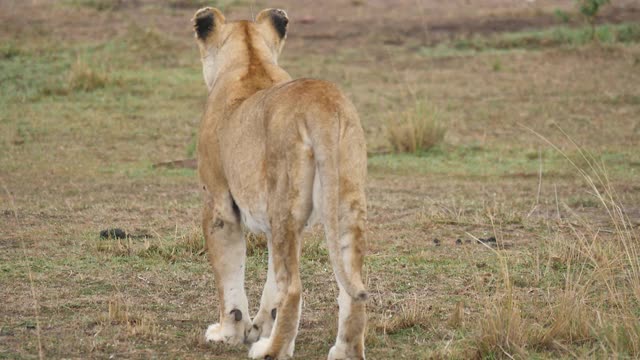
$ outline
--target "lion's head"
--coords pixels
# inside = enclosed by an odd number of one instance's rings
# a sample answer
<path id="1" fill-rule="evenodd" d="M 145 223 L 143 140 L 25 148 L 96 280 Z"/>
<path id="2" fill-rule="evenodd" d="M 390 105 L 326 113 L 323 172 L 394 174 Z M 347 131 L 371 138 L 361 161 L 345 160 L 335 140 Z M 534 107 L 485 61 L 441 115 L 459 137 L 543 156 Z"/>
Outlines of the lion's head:
<path id="1" fill-rule="evenodd" d="M 209 7 L 198 10 L 193 19 L 195 34 L 200 51 L 205 82 L 210 90 L 218 76 L 221 68 L 235 61 L 252 61 L 252 51 L 258 51 L 262 54 L 266 54 L 275 65 L 286 39 L 289 20 L 285 11 L 278 9 L 265 9 L 256 16 L 255 21 L 241 21 L 227 22 L 221 11 L 214 8 Z M 245 57 L 239 56 L 245 52 L 249 53 Z"/>

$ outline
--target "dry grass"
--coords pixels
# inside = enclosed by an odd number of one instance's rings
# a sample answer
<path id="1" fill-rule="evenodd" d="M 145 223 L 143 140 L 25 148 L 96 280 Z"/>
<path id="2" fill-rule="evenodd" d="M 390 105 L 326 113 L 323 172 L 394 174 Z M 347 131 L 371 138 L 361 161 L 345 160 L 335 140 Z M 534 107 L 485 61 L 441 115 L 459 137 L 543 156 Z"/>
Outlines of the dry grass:
<path id="1" fill-rule="evenodd" d="M 63 78 L 57 77 L 46 82 L 40 90 L 41 95 L 46 97 L 52 95 L 69 96 L 75 93 L 90 92 L 104 88 L 110 85 L 121 85 L 120 81 L 110 76 L 96 63 L 91 63 L 78 56 L 71 65 Z"/>
<path id="2" fill-rule="evenodd" d="M 129 324 L 130 320 L 129 312 L 125 303 L 120 297 L 116 297 L 108 302 L 108 313 L 106 319 L 109 323 L 114 324 Z"/>
<path id="3" fill-rule="evenodd" d="M 528 336 L 526 323 L 522 320 L 521 310 L 510 292 L 498 299 L 493 298 L 494 303 L 489 306 L 484 318 L 480 324 L 480 334 L 476 341 L 475 345 L 481 357 L 493 355 L 504 356 L 511 358 L 515 356 L 521 358 L 525 356 L 526 352 L 525 348 L 527 344 Z"/>
<path id="4" fill-rule="evenodd" d="M 424 301 L 420 301 L 415 298 L 406 302 L 400 303 L 397 311 L 392 313 L 383 320 L 375 323 L 374 327 L 376 331 L 386 335 L 391 335 L 407 329 L 416 328 L 427 330 L 431 328 L 436 320 L 433 316 L 433 314 L 429 309 L 429 305 Z"/>
<path id="5" fill-rule="evenodd" d="M 125 239 L 119 239 L 112 241 L 100 241 L 96 243 L 96 251 L 100 252 L 115 256 L 127 256 L 131 255 L 134 251 L 134 241 L 130 238 Z"/>
<path id="6" fill-rule="evenodd" d="M 395 152 L 406 152 L 413 153 L 426 151 L 434 147 L 443 142 L 446 132 L 446 127 L 443 122 L 442 114 L 434 105 L 427 105 L 422 102 L 416 102 L 415 107 L 402 113 L 399 118 L 393 118 L 387 121 L 387 138 L 392 147 Z"/>
<path id="7" fill-rule="evenodd" d="M 193 225 L 181 234 L 176 234 L 175 238 L 176 240 L 176 248 L 181 250 L 186 254 L 190 256 L 202 255 L 205 250 L 205 241 L 204 236 L 200 227 Z"/>
<path id="8" fill-rule="evenodd" d="M 93 9 L 97 11 L 109 11 L 116 10 L 125 4 L 125 0 L 66 0 L 71 4 L 77 6 L 85 7 Z"/>
<path id="9" fill-rule="evenodd" d="M 263 234 L 258 235 L 247 232 L 246 231 L 245 235 L 247 246 L 247 256 L 251 256 L 266 252 L 268 248 L 266 236 L 262 235 Z"/>
<path id="10" fill-rule="evenodd" d="M 124 326 L 129 336 L 145 337 L 152 339 L 158 336 L 158 326 L 155 321 L 147 316 L 133 314 L 130 310 L 126 302 L 120 294 L 108 301 L 108 312 L 101 322 L 106 326 L 115 326 L 119 325 Z"/>
<path id="11" fill-rule="evenodd" d="M 543 316 L 532 314 L 525 319 L 522 314 L 522 309 L 531 305 L 531 301 L 514 295 L 513 284 L 507 259 L 500 253 L 496 253 L 500 260 L 504 281 L 489 300 L 492 304 L 481 323 L 475 345 L 480 356 L 494 356 L 510 358 L 526 358 L 530 349 L 543 348 L 566 353 L 576 357 L 588 356 L 634 358 L 640 356 L 640 327 L 636 317 L 640 311 L 640 264 L 638 234 L 626 214 L 607 175 L 606 169 L 586 151 L 578 147 L 586 168 L 580 166 L 567 155 L 567 160 L 583 178 L 609 218 L 611 230 L 603 229 L 574 214 L 568 218 L 555 220 L 557 228 L 555 235 L 547 240 L 542 246 L 547 258 L 547 268 L 564 269 L 564 285 L 559 289 L 553 289 L 554 295 L 547 299 L 545 305 L 535 307 Z M 577 345 L 586 350 L 579 354 L 569 350 Z M 571 209 L 566 206 L 565 211 L 571 214 Z"/>
<path id="12" fill-rule="evenodd" d="M 586 166 L 582 168 L 568 157 L 566 158 L 580 174 L 589 187 L 595 199 L 600 202 L 610 222 L 611 230 L 606 231 L 584 219 L 578 219 L 580 224 L 566 223 L 571 235 L 570 239 L 575 243 L 570 251 L 576 254 L 571 263 L 571 257 L 566 257 L 567 274 L 564 296 L 560 298 L 568 303 L 561 307 L 557 322 L 564 325 L 568 340 L 577 341 L 591 338 L 595 344 L 594 351 L 621 356 L 640 357 L 640 334 L 637 316 L 640 311 L 640 238 L 629 218 L 608 175 L 606 167 L 585 149 L 577 147 Z"/>
<path id="13" fill-rule="evenodd" d="M 191 10 L 201 8 L 199 7 L 208 6 L 212 6 L 212 2 L 204 0 L 169 0 L 168 2 L 169 6 L 176 8 L 183 8 Z M 217 1 L 214 6 L 220 6 Z"/>
<path id="14" fill-rule="evenodd" d="M 170 262 L 174 262 L 180 260 L 196 258 L 205 254 L 205 245 L 202 230 L 194 225 L 181 230 L 176 229 L 173 235 L 164 239 L 160 239 L 152 237 L 136 238 L 128 237 L 125 239 L 101 239 L 96 242 L 95 248 L 99 253 L 103 253 L 112 256 L 123 257 L 155 258 L 160 257 Z"/>
<path id="15" fill-rule="evenodd" d="M 560 350 L 567 349 L 567 344 L 579 344 L 589 340 L 591 337 L 591 325 L 589 319 L 588 306 L 585 300 L 584 294 L 569 290 L 559 293 L 554 304 L 548 306 L 550 311 L 548 322 L 542 328 L 538 328 L 537 332 L 530 334 L 529 342 L 534 346 L 554 350 Z"/>
<path id="16" fill-rule="evenodd" d="M 109 77 L 104 73 L 98 69 L 97 70 L 95 65 L 91 65 L 79 58 L 78 58 L 72 66 L 68 75 L 68 86 L 71 90 L 78 91 L 83 91 L 87 92 L 102 88 L 104 88 L 109 82 Z"/>
<path id="17" fill-rule="evenodd" d="M 493 250 L 487 244 L 481 244 L 494 252 L 498 261 L 501 280 L 496 288 L 495 293 L 484 300 L 485 310 L 483 317 L 477 325 L 479 329 L 473 344 L 480 357 L 505 357 L 513 359 L 514 357 L 523 358 L 526 353 L 526 348 L 529 335 L 527 325 L 523 319 L 521 306 L 515 296 L 513 283 L 507 259 L 502 252 Z"/>
<path id="18" fill-rule="evenodd" d="M 465 307 L 463 301 L 459 301 L 456 305 L 447 323 L 450 328 L 456 329 L 462 327 L 464 324 L 464 317 L 465 313 L 464 311 Z"/>

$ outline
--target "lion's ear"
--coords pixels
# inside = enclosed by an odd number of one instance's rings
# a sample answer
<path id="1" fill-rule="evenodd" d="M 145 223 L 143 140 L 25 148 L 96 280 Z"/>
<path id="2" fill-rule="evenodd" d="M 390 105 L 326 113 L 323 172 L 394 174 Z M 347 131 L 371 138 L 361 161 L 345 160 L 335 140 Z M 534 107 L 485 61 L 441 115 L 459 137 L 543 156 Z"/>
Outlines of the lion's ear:
<path id="1" fill-rule="evenodd" d="M 195 34 L 197 39 L 204 42 L 210 35 L 218 30 L 225 22 L 225 18 L 221 11 L 215 8 L 205 7 L 197 11 L 192 19 L 194 26 Z"/>
<path id="2" fill-rule="evenodd" d="M 285 38 L 287 34 L 289 19 L 285 11 L 280 9 L 265 9 L 258 14 L 256 18 L 256 23 L 261 23 L 269 21 L 271 26 L 281 40 Z"/>

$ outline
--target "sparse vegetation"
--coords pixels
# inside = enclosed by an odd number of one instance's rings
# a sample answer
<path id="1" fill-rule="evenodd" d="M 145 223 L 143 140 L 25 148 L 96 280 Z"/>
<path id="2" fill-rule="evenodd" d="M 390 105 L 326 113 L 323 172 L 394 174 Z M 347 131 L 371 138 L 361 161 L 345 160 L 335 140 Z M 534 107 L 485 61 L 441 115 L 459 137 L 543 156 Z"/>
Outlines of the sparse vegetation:
<path id="1" fill-rule="evenodd" d="M 566 234 L 559 230 L 555 238 L 542 246 L 547 265 L 542 276 L 549 276 L 554 270 L 563 272 L 563 283 L 553 284 L 554 296 L 546 300 L 546 305 L 541 306 L 527 297 L 516 298 L 507 258 L 503 254 L 495 253 L 500 261 L 503 280 L 493 296 L 475 343 L 481 357 L 527 357 L 529 352 L 538 348 L 557 350 L 565 350 L 573 344 L 580 344 L 584 355 L 606 357 L 612 354 L 624 358 L 636 358 L 640 353 L 640 336 L 637 315 L 640 310 L 640 283 L 636 275 L 640 268 L 640 261 L 638 257 L 638 234 L 629 221 L 618 201 L 606 172 L 586 151 L 580 150 L 587 167 L 579 167 L 568 157 L 576 172 L 581 174 L 609 218 L 614 230 L 608 236 L 581 218 L 557 219 L 557 226 L 568 230 Z M 523 317 L 523 309 L 536 309 L 540 314 L 530 313 Z"/>
<path id="2" fill-rule="evenodd" d="M 140 337 L 144 337 L 152 339 L 157 335 L 158 329 L 156 323 L 152 320 L 144 316 L 140 317 L 136 316 L 129 311 L 129 307 L 120 294 L 108 301 L 108 313 L 102 320 L 103 326 L 123 325 L 130 336 Z"/>
<path id="3" fill-rule="evenodd" d="M 568 23 L 570 20 L 570 15 L 566 11 L 559 9 L 555 9 L 554 11 L 554 15 L 555 15 L 557 19 L 564 23 Z"/>
<path id="4" fill-rule="evenodd" d="M 416 21 L 414 5 L 388 12 L 389 21 L 379 22 L 379 9 L 362 0 L 340 10 L 349 22 L 302 16 L 295 2 L 285 1 L 295 27 L 279 61 L 295 77 L 311 76 L 335 81 L 350 95 L 361 115 L 371 153 L 369 160 L 366 284 L 370 291 L 367 354 L 371 359 L 488 358 L 640 358 L 638 231 L 640 159 L 638 148 L 640 32 L 635 11 L 616 15 L 628 23 L 610 24 L 611 13 L 599 11 L 595 31 L 602 46 L 592 46 L 589 27 L 539 29 L 530 12 L 503 19 L 502 10 L 478 1 L 482 10 L 470 17 L 446 1 L 438 4 L 451 15 L 451 21 L 429 12 Z M 74 358 L 246 358 L 246 348 L 206 344 L 201 333 L 217 316 L 215 289 L 200 227 L 201 193 L 194 169 L 151 167 L 155 163 L 195 156 L 194 139 L 206 95 L 196 48 L 189 33 L 189 21 L 200 1 L 154 2 L 143 0 L 112 8 L 74 2 L 16 2 L 0 27 L 0 249 L 0 287 L 4 296 L 0 319 L 0 358 Z M 296 353 L 300 359 L 324 359 L 336 335 L 336 289 L 321 227 L 314 227 L 304 237 L 301 269 L 304 305 Z M 257 308 L 267 269 L 266 237 L 247 235 L 246 285 L 252 313 Z M 415 144 L 415 151 L 390 153 L 390 131 L 420 120 L 430 124 L 399 135 L 400 143 Z M 257 8 L 244 1 L 233 1 L 228 19 L 248 18 Z M 118 227 L 136 236 L 123 239 L 99 239 L 99 230 Z M 533 25 L 524 32 L 517 27 L 487 31 L 487 27 L 505 20 Z M 311 15 L 334 4 L 309 2 Z M 459 20 L 480 30 L 471 38 Z M 548 15 L 558 5 L 537 5 Z M 431 31 L 413 33 L 427 22 Z"/>
<path id="5" fill-rule="evenodd" d="M 87 92 L 102 88 L 106 86 L 109 80 L 106 74 L 102 73 L 94 67 L 79 59 L 71 67 L 68 77 L 68 85 L 71 90 L 78 91 L 83 91 Z"/>
<path id="6" fill-rule="evenodd" d="M 416 299 L 412 299 L 403 302 L 399 304 L 397 312 L 389 314 L 389 316 L 382 321 L 376 324 L 376 331 L 386 335 L 390 335 L 397 334 L 405 330 L 415 328 L 417 329 L 428 330 L 432 322 L 436 321 L 428 308 L 428 304 L 422 303 Z"/>
<path id="7" fill-rule="evenodd" d="M 388 139 L 392 147 L 395 152 L 405 152 L 414 153 L 423 152 L 429 150 L 443 142 L 446 132 L 446 125 L 443 123 L 442 114 L 436 107 L 426 105 L 422 102 L 417 101 L 413 109 L 408 110 L 404 112 L 397 118 L 394 117 L 387 122 Z"/>
<path id="8" fill-rule="evenodd" d="M 596 23 L 596 19 L 602 7 L 610 3 L 610 0 L 576 0 L 577 5 L 579 11 L 591 28 L 591 37 L 594 41 L 596 38 L 596 34 L 595 29 Z"/>
<path id="9" fill-rule="evenodd" d="M 196 0 L 169 0 L 168 2 L 172 7 L 176 8 L 180 8 L 197 9 L 204 6 L 210 6 L 215 7 L 219 6 L 216 1 Z"/>
<path id="10" fill-rule="evenodd" d="M 225 11 L 232 7 L 237 6 L 252 4 L 246 0 L 168 0 L 167 2 L 170 7 L 177 9 L 195 10 L 196 9 L 207 6 L 211 7 L 215 7 L 223 11 Z"/>
<path id="11" fill-rule="evenodd" d="M 10 59 L 16 56 L 20 55 L 21 52 L 18 46 L 17 46 L 12 42 L 8 42 L 0 44 L 0 59 Z"/>
<path id="12" fill-rule="evenodd" d="M 68 3 L 72 5 L 90 8 L 99 11 L 109 11 L 114 10 L 121 6 L 125 3 L 125 0 L 67 0 L 67 4 Z"/>
<path id="13" fill-rule="evenodd" d="M 496 302 L 490 304 L 481 322 L 479 336 L 475 344 L 480 358 L 526 358 L 527 332 L 527 327 L 522 318 L 521 311 L 517 303 L 513 298 L 513 294 L 508 292 L 497 298 L 491 298 Z M 507 291 L 511 285 L 507 284 Z"/>
<path id="14" fill-rule="evenodd" d="M 458 39 L 451 45 L 456 51 L 482 51 L 516 49 L 533 49 L 550 48 L 560 46 L 581 46 L 589 43 L 594 40 L 606 44 L 640 42 L 640 25 L 633 23 L 614 25 L 604 25 L 582 28 L 560 27 L 536 31 L 500 34 L 490 37 L 477 37 Z M 435 49 L 422 49 L 425 54 L 431 54 Z"/>

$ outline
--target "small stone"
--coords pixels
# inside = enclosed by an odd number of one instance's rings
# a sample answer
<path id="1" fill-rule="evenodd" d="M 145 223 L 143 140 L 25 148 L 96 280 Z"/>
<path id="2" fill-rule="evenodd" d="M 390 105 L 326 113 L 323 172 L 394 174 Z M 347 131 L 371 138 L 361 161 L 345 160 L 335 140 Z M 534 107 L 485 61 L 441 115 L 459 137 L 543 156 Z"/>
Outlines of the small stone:
<path id="1" fill-rule="evenodd" d="M 100 238 L 103 239 L 124 239 L 128 236 L 127 235 L 125 231 L 119 228 L 114 228 L 110 229 L 107 229 L 100 231 Z"/>

